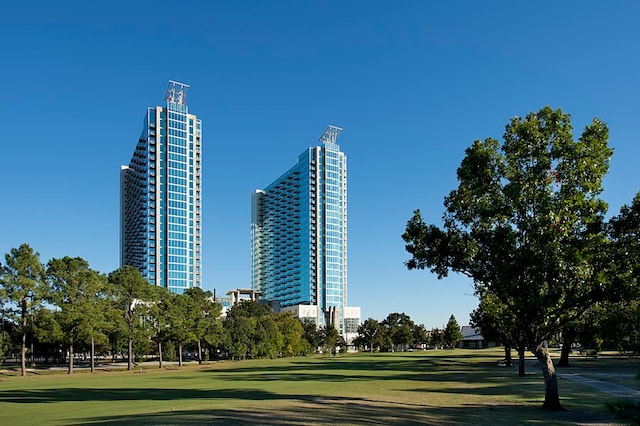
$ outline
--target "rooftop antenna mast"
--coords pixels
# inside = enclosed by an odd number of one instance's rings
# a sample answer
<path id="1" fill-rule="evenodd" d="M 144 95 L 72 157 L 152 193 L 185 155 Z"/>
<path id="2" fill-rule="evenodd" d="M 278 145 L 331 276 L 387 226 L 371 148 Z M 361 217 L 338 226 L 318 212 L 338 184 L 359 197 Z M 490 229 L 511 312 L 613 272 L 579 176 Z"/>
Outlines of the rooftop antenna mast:
<path id="1" fill-rule="evenodd" d="M 186 100 L 188 91 L 190 86 L 170 79 L 165 96 L 165 101 L 182 105 L 186 105 Z"/>
<path id="2" fill-rule="evenodd" d="M 328 125 L 328 126 L 323 133 L 319 139 L 321 142 L 325 143 L 329 143 L 336 144 L 337 139 L 338 135 L 344 130 L 342 128 L 331 125 Z"/>

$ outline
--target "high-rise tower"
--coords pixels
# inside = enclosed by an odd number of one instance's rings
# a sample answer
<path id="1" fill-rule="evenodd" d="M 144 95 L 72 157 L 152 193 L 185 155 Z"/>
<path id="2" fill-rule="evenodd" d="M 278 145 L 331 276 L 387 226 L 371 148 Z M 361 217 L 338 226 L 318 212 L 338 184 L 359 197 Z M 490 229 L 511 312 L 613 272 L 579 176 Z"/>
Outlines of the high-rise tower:
<path id="1" fill-rule="evenodd" d="M 307 149 L 298 158 L 297 164 L 264 189 L 252 192 L 251 241 L 251 270 L 252 288 L 262 292 L 262 297 L 270 301 L 278 301 L 283 310 L 294 311 L 298 316 L 313 319 L 319 327 L 333 326 L 343 334 L 355 332 L 359 322 L 359 307 L 355 316 L 347 307 L 347 159 L 337 143 L 337 138 L 343 129 L 329 125 L 320 138 L 322 145 Z"/>
<path id="2" fill-rule="evenodd" d="M 170 80 L 165 97 L 165 105 L 148 108 L 144 119 L 143 130 L 128 166 L 121 166 L 120 177 L 121 207 L 120 264 L 137 267 L 151 284 L 164 287 L 173 292 L 182 292 L 189 288 L 201 286 L 201 219 L 202 193 L 201 181 L 202 165 L 202 122 L 194 115 L 189 113 L 186 101 L 189 85 Z"/>

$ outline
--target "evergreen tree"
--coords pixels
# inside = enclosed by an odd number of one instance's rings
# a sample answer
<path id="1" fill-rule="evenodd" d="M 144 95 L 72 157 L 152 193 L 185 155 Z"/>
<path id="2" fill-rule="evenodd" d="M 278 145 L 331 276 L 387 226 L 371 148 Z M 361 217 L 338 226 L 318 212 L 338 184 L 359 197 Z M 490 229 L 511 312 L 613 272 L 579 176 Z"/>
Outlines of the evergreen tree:
<path id="1" fill-rule="evenodd" d="M 455 348 L 462 338 L 461 330 L 459 325 L 456 320 L 454 315 L 452 314 L 449 319 L 447 323 L 443 333 L 443 337 L 444 345 L 450 348 Z"/>
<path id="2" fill-rule="evenodd" d="M 61 259 L 52 259 L 48 262 L 47 273 L 50 286 L 46 299 L 57 308 L 54 316 L 60 326 L 69 353 L 68 366 L 68 374 L 73 374 L 74 345 L 87 340 L 91 342 L 91 363 L 93 372 L 94 358 L 94 346 L 96 335 L 104 325 L 104 316 L 103 307 L 100 301 L 106 285 L 106 277 L 89 268 L 88 262 L 79 257 L 73 258 L 66 256 Z"/>
<path id="3" fill-rule="evenodd" d="M 139 270 L 129 265 L 125 265 L 109 274 L 109 290 L 115 311 L 117 315 L 115 321 L 120 325 L 118 334 L 122 335 L 127 342 L 128 364 L 128 370 L 133 369 L 134 343 L 137 340 L 147 340 L 150 334 L 149 329 L 151 324 L 144 321 L 144 317 L 149 317 L 149 311 L 154 302 L 153 298 L 154 294 L 152 287 L 144 278 Z"/>
<path id="4" fill-rule="evenodd" d="M 0 267 L 0 283 L 3 297 L 17 308 L 8 310 L 10 318 L 14 319 L 20 330 L 21 336 L 20 352 L 21 366 L 21 376 L 26 376 L 26 356 L 28 324 L 28 319 L 32 317 L 33 311 L 39 304 L 45 285 L 45 266 L 40 262 L 39 255 L 27 244 L 23 244 L 18 248 L 13 248 L 5 256 L 5 265 Z"/>

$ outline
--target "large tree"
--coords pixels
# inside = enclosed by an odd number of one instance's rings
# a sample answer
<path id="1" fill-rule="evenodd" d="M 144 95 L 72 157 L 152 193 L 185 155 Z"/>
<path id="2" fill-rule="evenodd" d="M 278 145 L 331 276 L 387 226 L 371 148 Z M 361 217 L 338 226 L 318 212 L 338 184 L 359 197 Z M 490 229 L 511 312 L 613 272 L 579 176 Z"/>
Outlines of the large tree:
<path id="1" fill-rule="evenodd" d="M 39 255 L 27 244 L 23 244 L 17 248 L 13 248 L 5 256 L 5 265 L 0 267 L 0 282 L 3 296 L 16 309 L 9 309 L 10 316 L 16 320 L 21 332 L 21 375 L 26 377 L 26 345 L 28 325 L 28 319 L 31 313 L 29 309 L 33 310 L 39 302 L 45 283 L 45 266 L 40 262 Z"/>
<path id="2" fill-rule="evenodd" d="M 202 342 L 206 341 L 207 337 L 212 335 L 215 331 L 219 322 L 222 309 L 221 305 L 213 300 L 213 294 L 209 291 L 204 291 L 198 287 L 193 287 L 184 292 L 190 298 L 193 309 L 190 314 L 192 318 L 194 337 L 197 343 L 198 351 L 198 362 L 202 364 Z"/>
<path id="3" fill-rule="evenodd" d="M 415 324 L 412 331 L 413 339 L 413 344 L 419 346 L 426 345 L 428 341 L 428 332 L 424 324 Z"/>
<path id="4" fill-rule="evenodd" d="M 383 337 L 384 331 L 380 323 L 376 320 L 372 318 L 367 318 L 358 328 L 358 335 L 354 340 L 354 344 L 363 347 L 368 347 L 370 352 L 373 352 L 381 347 L 383 343 Z"/>
<path id="5" fill-rule="evenodd" d="M 406 264 L 409 269 L 429 269 L 441 278 L 451 270 L 470 276 L 480 294 L 492 294 L 516 314 L 528 346 L 538 359 L 544 376 L 545 394 L 544 409 L 561 410 L 556 372 L 545 342 L 566 324 L 580 317 L 593 303 L 605 297 L 607 284 L 600 252 L 606 240 L 604 221 L 607 205 L 599 197 L 612 153 L 608 145 L 608 128 L 602 121 L 595 119 L 586 127 L 578 140 L 574 140 L 569 114 L 546 107 L 538 112 L 512 118 L 506 128 L 502 143 L 492 138 L 476 141 L 467 150 L 457 173 L 459 186 L 446 197 L 442 228 L 424 223 L 420 211 L 415 211 L 403 235 L 407 251 L 413 256 Z"/>
<path id="6" fill-rule="evenodd" d="M 399 313 L 390 313 L 381 323 L 385 333 L 387 344 L 391 344 L 391 348 L 396 351 L 401 349 L 404 346 L 413 342 L 413 331 L 415 327 L 415 324 L 407 314 L 403 313 Z"/>
<path id="7" fill-rule="evenodd" d="M 338 346 L 340 335 L 337 329 L 330 325 L 328 325 L 320 328 L 320 332 L 322 337 L 321 344 L 324 353 L 330 356 L 336 354 L 336 347 Z"/>
<path id="8" fill-rule="evenodd" d="M 227 348 L 231 356 L 242 359 L 246 357 L 274 357 L 283 345 L 283 338 L 274 319 L 274 314 L 268 306 L 262 305 L 257 302 L 246 300 L 234 305 L 227 313 L 223 326 L 225 333 Z"/>
<path id="9" fill-rule="evenodd" d="M 308 345 L 304 338 L 304 330 L 301 321 L 293 316 L 290 312 L 283 312 L 275 315 L 275 320 L 282 338 L 282 346 L 280 352 L 285 356 L 295 356 L 304 353 Z"/>
<path id="10" fill-rule="evenodd" d="M 74 344 L 88 340 L 91 344 L 91 364 L 93 373 L 94 359 L 94 344 L 96 336 L 104 326 L 104 305 L 100 302 L 106 286 L 106 277 L 91 269 L 87 261 L 79 257 L 73 258 L 66 256 L 61 259 L 51 259 L 47 266 L 47 273 L 49 284 L 49 291 L 45 299 L 56 307 L 55 317 L 64 335 L 64 339 L 68 350 L 68 374 L 73 374 Z"/>
<path id="11" fill-rule="evenodd" d="M 116 321 L 124 326 L 120 329 L 127 341 L 128 363 L 128 370 L 131 370 L 133 366 L 133 351 L 134 340 L 144 335 L 143 324 L 143 319 L 148 313 L 153 303 L 154 293 L 151 286 L 144 278 L 137 268 L 126 265 L 109 274 L 110 293 L 113 298 L 115 310 L 119 318 Z"/>
<path id="12" fill-rule="evenodd" d="M 204 339 L 209 351 L 210 356 L 216 356 L 220 349 L 225 344 L 225 333 L 223 327 L 223 319 L 221 315 L 222 311 L 222 305 L 218 302 L 214 302 L 215 306 L 214 310 L 208 318 L 208 327 Z"/>
<path id="13" fill-rule="evenodd" d="M 170 337 L 171 322 L 170 313 L 172 304 L 173 296 L 166 288 L 158 286 L 152 286 L 152 291 L 155 293 L 153 297 L 156 302 L 150 305 L 149 314 L 153 331 L 152 339 L 155 340 L 158 356 L 159 368 L 163 368 L 163 345 Z"/>
<path id="14" fill-rule="evenodd" d="M 170 305 L 168 306 L 169 322 L 170 323 L 169 332 L 170 338 L 177 344 L 178 358 L 178 364 L 181 368 L 183 364 L 183 349 L 185 345 L 196 340 L 196 329 L 195 325 L 194 314 L 196 307 L 192 299 L 186 294 L 172 294 L 170 299 Z"/>

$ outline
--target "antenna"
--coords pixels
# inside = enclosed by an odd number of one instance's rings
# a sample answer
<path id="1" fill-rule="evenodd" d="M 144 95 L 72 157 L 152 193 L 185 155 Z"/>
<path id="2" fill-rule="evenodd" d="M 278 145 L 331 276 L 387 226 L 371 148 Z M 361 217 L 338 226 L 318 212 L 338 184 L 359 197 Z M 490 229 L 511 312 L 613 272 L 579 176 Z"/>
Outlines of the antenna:
<path id="1" fill-rule="evenodd" d="M 319 139 L 321 142 L 325 143 L 329 143 L 336 144 L 337 138 L 339 134 L 343 131 L 343 129 L 332 125 L 328 125 L 328 126 L 323 133 Z"/>
<path id="2" fill-rule="evenodd" d="M 170 79 L 165 96 L 165 101 L 182 105 L 186 105 L 186 100 L 188 91 L 190 86 Z"/>

